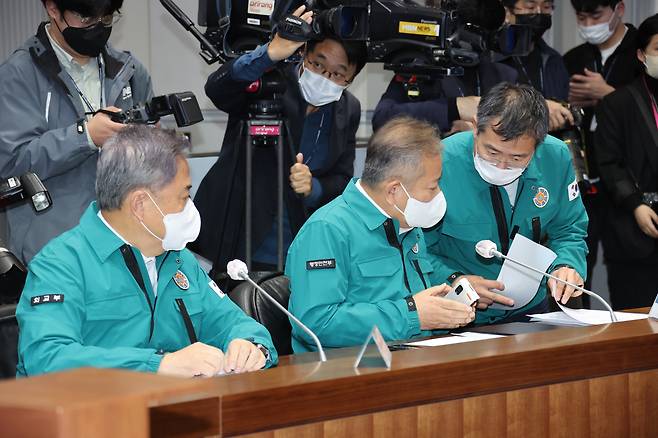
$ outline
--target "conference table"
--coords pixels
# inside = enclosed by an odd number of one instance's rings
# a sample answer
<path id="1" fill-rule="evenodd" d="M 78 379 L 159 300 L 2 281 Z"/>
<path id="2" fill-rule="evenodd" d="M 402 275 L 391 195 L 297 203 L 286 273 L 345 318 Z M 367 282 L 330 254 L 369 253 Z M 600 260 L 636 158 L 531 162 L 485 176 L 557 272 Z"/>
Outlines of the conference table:
<path id="1" fill-rule="evenodd" d="M 187 379 L 117 370 L 87 368 L 0 382 L 0 437 L 157 437 L 238 436 L 261 437 L 459 437 L 658 437 L 658 321 L 649 319 L 594 326 L 538 329 L 531 324 L 515 335 L 469 343 L 393 351 L 390 370 L 369 360 L 365 366 L 353 368 L 358 348 L 328 350 L 328 362 L 320 363 L 316 353 L 284 356 L 276 368 L 246 374 Z M 372 358 L 375 350 L 367 350 L 366 357 Z"/>

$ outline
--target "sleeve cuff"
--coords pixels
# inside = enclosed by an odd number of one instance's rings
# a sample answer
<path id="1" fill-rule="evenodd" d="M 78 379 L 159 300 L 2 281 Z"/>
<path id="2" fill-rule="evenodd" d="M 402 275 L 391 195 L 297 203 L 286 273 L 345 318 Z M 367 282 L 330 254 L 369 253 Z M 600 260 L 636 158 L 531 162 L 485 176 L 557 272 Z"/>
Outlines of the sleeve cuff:
<path id="1" fill-rule="evenodd" d="M 310 195 L 304 199 L 304 204 L 308 207 L 314 208 L 318 206 L 322 197 L 323 191 L 322 186 L 320 182 L 317 178 L 313 177 L 312 180 L 312 187 Z"/>
<path id="2" fill-rule="evenodd" d="M 419 335 L 421 332 L 420 322 L 416 306 L 413 297 L 409 296 L 402 300 L 400 300 L 400 304 L 407 316 L 407 338 L 410 338 Z"/>
<path id="3" fill-rule="evenodd" d="M 638 206 L 643 205 L 642 196 L 639 192 L 635 192 L 625 198 L 622 202 L 622 206 L 628 211 L 633 212 Z"/>
<path id="4" fill-rule="evenodd" d="M 151 372 L 157 373 L 164 355 L 163 354 L 159 354 L 157 351 L 153 350 L 151 355 L 147 362 L 147 370 Z"/>
<path id="5" fill-rule="evenodd" d="M 84 129 L 87 139 L 89 147 L 95 150 L 99 149 L 98 148 L 92 139 L 88 129 L 88 125 L 87 121 L 83 121 Z"/>
<path id="6" fill-rule="evenodd" d="M 232 67 L 232 78 L 237 81 L 252 82 L 258 79 L 270 68 L 276 64 L 270 58 L 267 51 L 269 44 L 264 44 L 251 52 L 242 56 L 235 61 Z"/>

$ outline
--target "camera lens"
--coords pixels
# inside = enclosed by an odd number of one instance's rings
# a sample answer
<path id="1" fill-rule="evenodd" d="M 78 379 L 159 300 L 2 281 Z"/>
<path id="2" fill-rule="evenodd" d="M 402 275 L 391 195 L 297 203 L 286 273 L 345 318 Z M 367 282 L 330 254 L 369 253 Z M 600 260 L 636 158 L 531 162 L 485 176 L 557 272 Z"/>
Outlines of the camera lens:
<path id="1" fill-rule="evenodd" d="M 462 285 L 458 285 L 455 289 L 455 292 L 458 296 L 463 290 L 463 289 Z"/>

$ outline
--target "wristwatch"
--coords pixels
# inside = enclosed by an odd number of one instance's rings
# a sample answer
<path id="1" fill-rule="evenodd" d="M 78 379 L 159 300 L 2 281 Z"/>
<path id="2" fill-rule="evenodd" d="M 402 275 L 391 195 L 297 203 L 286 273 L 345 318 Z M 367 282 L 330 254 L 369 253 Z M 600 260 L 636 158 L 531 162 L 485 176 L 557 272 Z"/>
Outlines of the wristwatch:
<path id="1" fill-rule="evenodd" d="M 254 343 L 254 344 L 263 354 L 265 358 L 266 362 L 266 365 L 270 360 L 270 353 L 269 349 L 261 344 L 258 343 Z"/>

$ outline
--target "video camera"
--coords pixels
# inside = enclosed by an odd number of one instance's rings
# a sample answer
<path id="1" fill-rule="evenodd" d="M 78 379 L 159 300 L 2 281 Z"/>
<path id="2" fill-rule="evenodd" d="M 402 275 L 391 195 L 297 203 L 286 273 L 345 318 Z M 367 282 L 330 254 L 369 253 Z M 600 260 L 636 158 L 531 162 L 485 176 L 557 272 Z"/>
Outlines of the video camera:
<path id="1" fill-rule="evenodd" d="M 531 28 L 521 25 L 504 25 L 492 31 L 464 16 L 459 0 L 445 0 L 439 3 L 431 0 L 354 0 L 350 1 L 322 0 L 309 0 L 306 7 L 315 13 L 311 26 L 289 14 L 303 2 L 284 0 L 252 0 L 233 2 L 226 0 L 199 0 L 199 24 L 208 27 L 205 36 L 226 58 L 235 58 L 269 41 L 272 32 L 278 32 L 286 38 L 298 41 L 325 38 L 328 34 L 345 40 L 362 41 L 367 45 L 368 62 L 384 62 L 385 68 L 399 73 L 428 71 L 444 74 L 460 74 L 460 67 L 474 66 L 490 52 L 508 56 L 526 55 L 530 50 L 532 38 Z"/>
<path id="2" fill-rule="evenodd" d="M 5 207 L 29 199 L 35 211 L 39 213 L 48 209 L 52 204 L 52 200 L 48 191 L 36 174 L 29 172 L 19 177 L 11 177 L 0 182 L 0 207 Z M 2 246 L 0 241 L 0 304 L 12 304 L 17 302 L 23 288 L 27 274 L 27 270 L 23 263 L 11 252 Z"/>
<path id="3" fill-rule="evenodd" d="M 128 124 L 126 123 L 154 124 L 158 122 L 162 117 L 173 114 L 178 127 L 186 127 L 203 121 L 202 113 L 195 95 L 191 92 L 186 92 L 176 93 L 154 97 L 148 102 L 136 105 L 131 109 L 119 112 L 114 112 L 103 110 L 98 111 L 109 115 L 113 122 Z"/>

